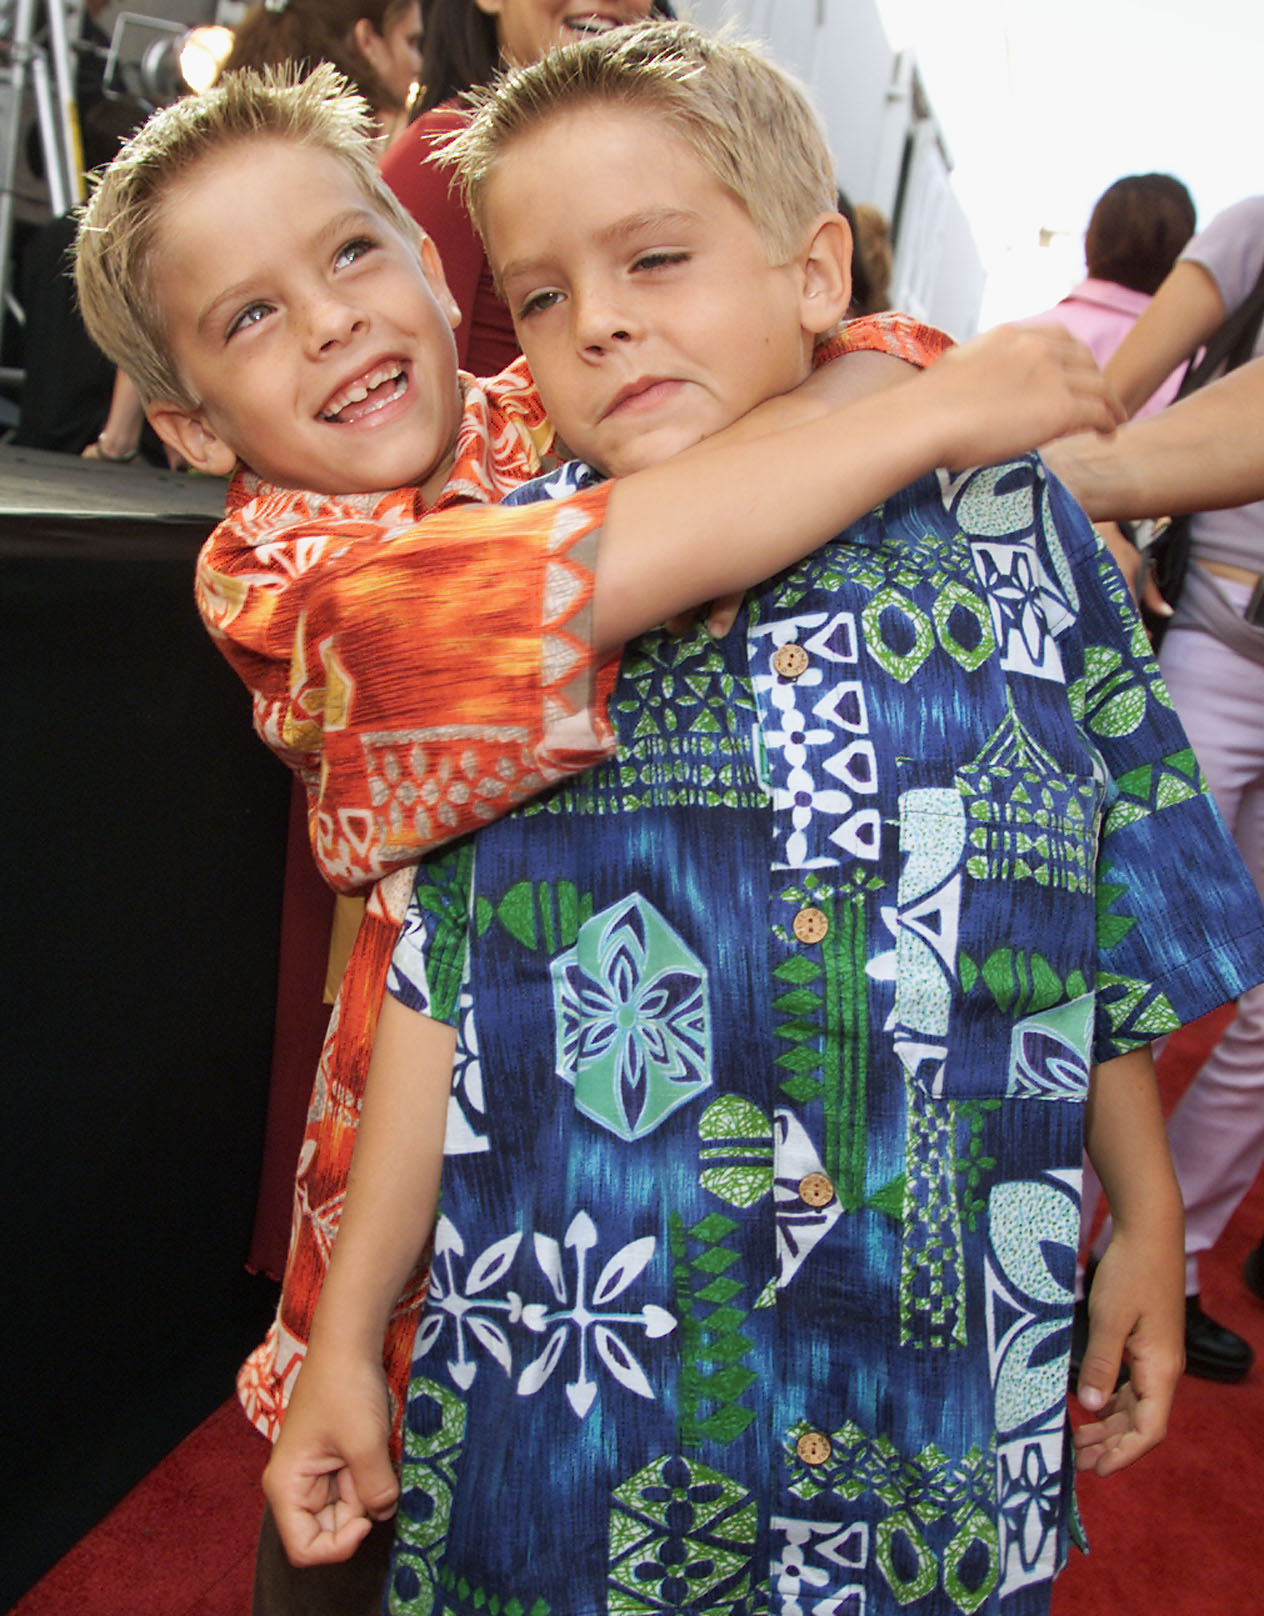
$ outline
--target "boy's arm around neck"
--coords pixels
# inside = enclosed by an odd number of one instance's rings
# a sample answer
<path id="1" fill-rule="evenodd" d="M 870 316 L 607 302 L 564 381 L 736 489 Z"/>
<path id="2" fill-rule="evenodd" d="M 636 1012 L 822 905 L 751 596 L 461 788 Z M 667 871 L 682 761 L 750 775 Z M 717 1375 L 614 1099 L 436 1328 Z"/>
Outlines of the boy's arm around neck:
<path id="1" fill-rule="evenodd" d="M 761 423 L 756 413 L 669 461 L 615 483 L 598 560 L 594 604 L 594 637 L 598 650 L 612 648 L 680 611 L 761 581 L 804 556 L 913 480 L 941 466 L 955 469 L 1007 459 L 1072 430 L 1112 430 L 1122 415 L 1089 352 L 1059 327 L 1001 328 L 953 351 L 911 382 L 839 404 L 798 393 L 771 401 Z"/>
<path id="2" fill-rule="evenodd" d="M 372 509 L 280 491 L 236 505 L 203 549 L 197 576 L 198 608 L 217 645 L 251 692 L 255 730 L 305 783 L 313 853 L 326 881 L 340 891 L 360 891 L 444 841 L 476 829 L 557 780 L 604 758 L 613 744 L 603 707 L 618 668 L 599 666 L 591 645 L 592 576 L 609 490 L 595 487 L 564 506 L 454 506 L 417 518 L 404 496 L 384 496 Z"/>

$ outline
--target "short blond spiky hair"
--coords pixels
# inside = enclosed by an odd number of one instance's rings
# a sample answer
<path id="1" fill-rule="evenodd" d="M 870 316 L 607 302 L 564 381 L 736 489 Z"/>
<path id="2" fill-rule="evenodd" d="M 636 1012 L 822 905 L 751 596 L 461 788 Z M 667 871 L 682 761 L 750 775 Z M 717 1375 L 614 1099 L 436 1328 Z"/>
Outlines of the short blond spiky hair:
<path id="1" fill-rule="evenodd" d="M 133 379 L 145 403 L 168 402 L 190 411 L 200 404 L 174 361 L 162 310 L 154 294 L 152 268 L 163 203 L 172 186 L 204 160 L 242 142 L 261 137 L 282 139 L 323 151 L 344 162 L 373 208 L 410 240 L 416 226 L 379 177 L 375 144 L 377 127 L 368 105 L 333 67 L 323 63 L 303 79 L 284 68 L 230 73 L 201 96 L 190 96 L 155 113 L 102 172 L 80 217 L 74 253 L 79 302 L 88 333 L 111 361 Z"/>
<path id="2" fill-rule="evenodd" d="M 499 157 L 514 140 L 554 116 L 596 102 L 645 110 L 688 146 L 717 181 L 735 194 L 747 209 L 774 265 L 786 262 L 798 248 L 812 218 L 837 209 L 837 180 L 823 127 L 799 84 L 764 58 L 753 45 L 727 32 L 711 36 L 683 22 L 651 21 L 561 47 L 531 65 L 504 74 L 485 89 L 470 93 L 473 120 L 444 147 L 442 160 L 452 165 L 472 218 L 482 234 L 485 185 Z"/>

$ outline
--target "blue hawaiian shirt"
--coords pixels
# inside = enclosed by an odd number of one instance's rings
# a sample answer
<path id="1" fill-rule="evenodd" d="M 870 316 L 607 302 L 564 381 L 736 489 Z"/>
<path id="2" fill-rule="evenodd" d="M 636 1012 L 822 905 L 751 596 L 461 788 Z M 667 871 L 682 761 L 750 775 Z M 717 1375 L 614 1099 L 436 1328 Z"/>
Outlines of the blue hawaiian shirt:
<path id="1" fill-rule="evenodd" d="M 1091 1065 L 1147 1042 L 1264 978 L 1264 913 L 1200 778 L 1118 573 L 1066 492 L 1031 457 L 999 468 L 925 478 L 751 596 L 728 638 L 651 634 L 627 649 L 613 705 L 619 756 L 423 863 L 389 982 L 394 995 L 459 1030 L 429 1296 L 417 1333 L 390 1610 L 521 1615 L 932 1616 L 1044 1612 L 1075 1521 L 1066 1396 L 1085 1094 Z"/>

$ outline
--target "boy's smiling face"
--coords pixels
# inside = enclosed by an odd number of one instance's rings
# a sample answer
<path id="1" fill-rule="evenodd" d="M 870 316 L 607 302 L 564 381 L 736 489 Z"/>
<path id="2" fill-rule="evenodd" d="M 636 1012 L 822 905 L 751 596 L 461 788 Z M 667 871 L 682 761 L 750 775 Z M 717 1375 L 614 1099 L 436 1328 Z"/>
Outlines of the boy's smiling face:
<path id="1" fill-rule="evenodd" d="M 716 180 L 685 142 L 636 107 L 592 103 L 558 113 L 512 141 L 496 160 L 481 195 L 488 253 L 506 295 L 520 341 L 555 426 L 569 449 L 611 475 L 623 475 L 656 463 L 722 428 L 762 401 L 792 388 L 810 372 L 813 333 L 832 327 L 847 305 L 813 295 L 812 275 L 801 253 L 782 266 L 771 266 L 766 247 L 744 204 Z"/>
<path id="2" fill-rule="evenodd" d="M 430 243 L 406 239 L 374 206 L 346 165 L 330 153 L 279 138 L 244 139 L 198 164 L 164 199 L 155 249 L 154 292 L 161 304 L 174 357 L 201 405 L 194 413 L 160 403 L 149 410 L 157 430 L 197 468 L 226 475 L 239 455 L 256 473 L 281 486 L 338 494 L 418 485 L 432 498 L 446 476 L 460 413 L 453 328 L 459 318 Z"/>

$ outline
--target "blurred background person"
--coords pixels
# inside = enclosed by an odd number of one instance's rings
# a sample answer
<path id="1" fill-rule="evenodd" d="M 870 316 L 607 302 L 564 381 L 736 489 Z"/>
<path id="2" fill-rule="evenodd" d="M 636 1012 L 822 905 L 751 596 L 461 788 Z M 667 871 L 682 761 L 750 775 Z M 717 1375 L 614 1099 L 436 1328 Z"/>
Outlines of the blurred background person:
<path id="1" fill-rule="evenodd" d="M 1150 173 L 1119 178 L 1099 197 L 1092 210 L 1084 241 L 1087 275 L 1057 305 L 1020 323 L 1060 323 L 1088 346 L 1100 364 L 1104 366 L 1148 306 L 1196 229 L 1196 208 L 1185 184 L 1168 174 Z M 1147 415 L 1167 405 L 1176 393 L 1184 366 L 1165 376 L 1133 415 Z"/>
<path id="2" fill-rule="evenodd" d="M 368 102 L 378 120 L 386 145 L 404 129 L 422 68 L 422 25 L 420 0 L 262 0 L 247 12 L 235 31 L 234 47 L 222 70 L 225 74 L 238 68 L 298 65 L 305 72 L 323 60 L 333 63 Z"/>
<path id="3" fill-rule="evenodd" d="M 1160 649 L 1160 669 L 1210 788 L 1260 891 L 1264 885 L 1264 500 L 1234 508 L 1199 514 L 1190 519 L 1190 570 Z M 1205 1378 L 1230 1382 L 1244 1379 L 1254 1359 L 1250 1343 L 1203 1312 L 1199 1291 L 1199 1254 L 1212 1248 L 1264 1163 L 1264 986 L 1243 994 L 1232 1020 L 1168 1122 L 1168 1136 L 1186 1208 L 1187 1370 Z M 1264 204 L 1263 196 L 1247 199 L 1223 211 L 1191 242 L 1105 368 L 1127 409 L 1137 413 L 1164 377 L 1192 356 L 1232 317 L 1244 310 L 1254 358 L 1264 352 Z M 1258 1247 L 1247 1263 L 1247 1283 L 1264 1296 L 1264 1253 Z"/>
<path id="4" fill-rule="evenodd" d="M 1018 323 L 1061 324 L 1089 347 L 1100 365 L 1105 365 L 1146 308 L 1195 232 L 1196 208 L 1185 184 L 1169 174 L 1149 173 L 1122 177 L 1111 185 L 1094 203 L 1084 241 L 1087 276 L 1054 307 Z M 1098 523 L 1098 531 L 1136 594 L 1140 587 L 1143 558 L 1115 523 Z M 1176 366 L 1134 413 L 1139 416 L 1152 414 L 1172 402 L 1185 367 Z"/>
<path id="5" fill-rule="evenodd" d="M 530 64 L 560 44 L 655 14 L 670 16 L 673 8 L 661 0 L 611 0 L 599 12 L 576 0 L 569 6 L 556 0 L 426 0 L 418 115 L 385 157 L 382 176 L 438 248 L 447 281 L 462 314 L 456 337 L 459 366 L 481 377 L 495 374 L 520 355 L 509 310 L 495 290 L 481 242 L 460 198 L 450 189 L 450 172 L 433 159 L 436 149 L 468 120 L 459 100 L 465 91 L 483 86 L 504 66 Z"/>
<path id="6" fill-rule="evenodd" d="M 865 315 L 883 312 L 891 308 L 890 289 L 893 271 L 893 247 L 889 221 L 879 208 L 869 203 L 861 203 L 854 208 L 855 257 L 863 261 L 865 273 L 865 289 L 863 305 L 854 311 Z"/>

